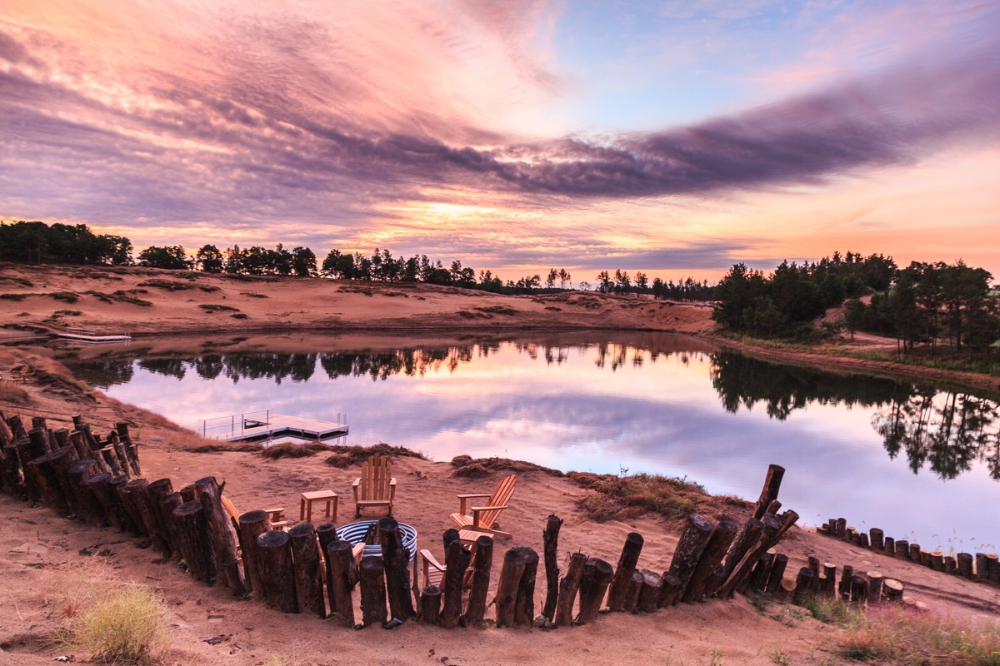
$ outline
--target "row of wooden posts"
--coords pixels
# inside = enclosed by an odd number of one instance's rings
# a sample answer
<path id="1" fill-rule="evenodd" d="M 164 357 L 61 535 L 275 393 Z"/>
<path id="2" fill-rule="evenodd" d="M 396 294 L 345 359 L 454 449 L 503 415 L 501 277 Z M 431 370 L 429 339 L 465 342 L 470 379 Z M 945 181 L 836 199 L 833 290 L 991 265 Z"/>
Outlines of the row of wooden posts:
<path id="1" fill-rule="evenodd" d="M 240 515 L 237 530 L 223 506 L 223 488 L 210 476 L 175 491 L 168 477 L 148 483 L 139 477 L 137 449 L 122 423 L 103 447 L 78 416 L 69 437 L 48 431 L 43 420 L 35 419 L 32 430 L 24 434 L 18 418 L 0 419 L 4 459 L 4 489 L 96 526 L 112 526 L 146 539 L 165 559 L 182 560 L 193 578 L 211 585 L 220 580 L 237 595 L 251 594 L 279 611 L 337 617 L 344 626 L 355 627 L 353 593 L 360 586 L 361 624 L 391 626 L 411 619 L 448 628 L 459 626 L 480 627 L 484 625 L 493 556 L 493 538 L 481 535 L 472 554 L 455 529 L 444 532 L 446 568 L 444 590 L 430 584 L 416 590 L 416 568 L 411 582 L 411 553 L 404 547 L 398 522 L 389 516 L 378 521 L 375 538 L 382 555 L 354 560 L 353 544 L 338 539 L 334 524 L 300 524 L 286 532 L 271 529 L 269 513 L 254 510 Z M 687 519 L 669 567 L 661 574 L 638 566 L 644 539 L 639 533 L 628 533 L 617 566 L 579 552 L 571 554 L 566 574 L 560 578 L 557 541 L 563 521 L 550 515 L 543 533 L 547 593 L 541 614 L 535 617 L 534 596 L 539 557 L 532 548 L 516 547 L 505 552 L 496 594 L 496 626 L 563 626 L 591 623 L 605 606 L 612 612 L 652 612 L 680 601 L 697 602 L 713 597 L 730 598 L 736 591 L 778 591 L 781 587 L 787 558 L 772 549 L 799 517 L 793 510 L 779 514 L 777 496 L 784 470 L 772 464 L 752 517 L 740 528 L 727 517 L 716 522 L 695 513 Z M 463 604 L 463 592 L 471 564 L 471 590 Z M 78 440 L 89 447 L 90 458 L 81 458 Z"/>
<path id="2" fill-rule="evenodd" d="M 868 533 L 858 531 L 852 526 L 847 525 L 846 518 L 830 519 L 818 529 L 819 533 L 848 542 L 856 546 L 889 557 L 913 562 L 938 571 L 985 583 L 1000 584 L 1000 560 L 996 553 L 985 553 L 979 552 L 974 554 L 963 552 L 952 555 L 945 555 L 940 550 L 930 551 L 922 549 L 920 545 L 903 539 L 897 540 L 886 536 L 881 528 L 871 528 Z"/>

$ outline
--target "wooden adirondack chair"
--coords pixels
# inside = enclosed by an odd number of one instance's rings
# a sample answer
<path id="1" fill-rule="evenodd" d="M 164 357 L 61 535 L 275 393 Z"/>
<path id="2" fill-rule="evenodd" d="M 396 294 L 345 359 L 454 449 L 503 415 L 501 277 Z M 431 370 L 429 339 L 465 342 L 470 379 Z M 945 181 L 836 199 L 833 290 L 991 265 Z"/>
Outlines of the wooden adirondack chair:
<path id="1" fill-rule="evenodd" d="M 460 530 L 472 530 L 489 534 L 495 538 L 504 539 L 512 539 L 509 533 L 494 528 L 494 524 L 503 509 L 507 508 L 507 504 L 512 496 L 516 479 L 515 474 L 501 480 L 496 487 L 491 495 L 481 494 L 459 494 L 460 508 L 459 513 L 453 513 L 450 517 Z M 489 498 L 485 506 L 471 507 L 472 515 L 467 515 L 467 500 L 474 498 Z"/>
<path id="2" fill-rule="evenodd" d="M 355 519 L 361 518 L 361 512 L 362 508 L 385 506 L 388 511 L 388 515 L 392 517 L 392 512 L 397 479 L 392 478 L 392 468 L 390 458 L 381 454 L 376 454 L 362 464 L 361 476 L 352 485 L 356 506 Z"/>

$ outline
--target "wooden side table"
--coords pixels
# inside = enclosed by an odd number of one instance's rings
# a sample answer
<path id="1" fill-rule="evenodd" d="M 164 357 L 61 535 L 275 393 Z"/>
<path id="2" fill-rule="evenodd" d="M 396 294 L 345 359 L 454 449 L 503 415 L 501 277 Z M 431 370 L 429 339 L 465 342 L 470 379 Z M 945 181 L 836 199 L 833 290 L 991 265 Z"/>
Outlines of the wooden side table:
<path id="1" fill-rule="evenodd" d="M 335 523 L 337 519 L 338 507 L 338 495 L 334 492 L 330 490 L 323 490 L 321 491 L 315 491 L 305 492 L 301 494 L 300 507 L 300 520 L 311 523 L 312 509 L 313 502 L 326 502 L 325 516 Z"/>

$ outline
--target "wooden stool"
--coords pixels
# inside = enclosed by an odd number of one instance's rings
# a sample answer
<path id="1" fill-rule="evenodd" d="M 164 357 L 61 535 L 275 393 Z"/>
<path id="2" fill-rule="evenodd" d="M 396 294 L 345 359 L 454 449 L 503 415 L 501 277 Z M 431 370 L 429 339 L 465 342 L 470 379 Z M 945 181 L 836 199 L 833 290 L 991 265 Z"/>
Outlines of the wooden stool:
<path id="1" fill-rule="evenodd" d="M 326 501 L 326 507 L 325 516 L 335 523 L 337 519 L 338 507 L 338 496 L 335 492 L 328 490 L 318 491 L 305 492 L 301 494 L 300 507 L 300 520 L 311 523 L 312 502 L 322 501 Z"/>

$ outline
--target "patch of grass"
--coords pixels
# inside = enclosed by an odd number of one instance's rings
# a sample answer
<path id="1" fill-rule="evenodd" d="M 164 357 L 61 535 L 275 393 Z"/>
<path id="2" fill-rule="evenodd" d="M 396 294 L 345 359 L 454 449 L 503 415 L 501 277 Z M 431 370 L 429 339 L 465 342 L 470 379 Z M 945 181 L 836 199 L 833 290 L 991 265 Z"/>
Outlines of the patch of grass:
<path id="1" fill-rule="evenodd" d="M 841 645 L 842 656 L 861 661 L 889 662 L 903 666 L 1000 666 L 1000 623 L 993 621 L 958 620 L 945 616 L 899 608 L 883 608 L 858 617 L 849 627 Z"/>
<path id="2" fill-rule="evenodd" d="M 513 316 L 519 313 L 519 311 L 509 306 L 496 305 L 494 306 L 478 307 L 473 309 L 481 312 L 500 315 Z"/>
<path id="3" fill-rule="evenodd" d="M 74 317 L 83 315 L 81 311 L 73 310 L 58 310 L 53 313 L 53 317 L 66 316 L 74 316 Z"/>
<path id="4" fill-rule="evenodd" d="M 326 448 L 334 453 L 324 461 L 328 464 L 340 470 L 359 465 L 377 453 L 394 457 L 409 457 L 421 459 L 427 459 L 423 454 L 400 446 L 394 446 L 380 442 L 371 446 L 332 446 Z"/>
<path id="5" fill-rule="evenodd" d="M 838 598 L 832 598 L 815 595 L 811 595 L 806 600 L 804 606 L 816 619 L 826 624 L 844 625 L 856 619 L 859 615 L 860 611 Z"/>
<path id="6" fill-rule="evenodd" d="M 209 293 L 215 292 L 220 290 L 220 288 L 216 286 L 212 285 L 198 285 L 198 288 L 203 291 Z"/>
<path id="7" fill-rule="evenodd" d="M 246 443 L 239 444 L 222 443 L 218 444 L 209 444 L 186 447 L 185 450 L 192 453 L 207 453 L 230 452 L 259 452 L 261 448 L 260 444 Z"/>
<path id="8" fill-rule="evenodd" d="M 238 312 L 238 308 L 233 307 L 224 305 L 214 304 L 200 304 L 199 307 L 207 312 L 225 311 L 229 311 Z"/>
<path id="9" fill-rule="evenodd" d="M 111 294 L 91 290 L 83 293 L 93 296 L 106 303 L 120 302 L 145 307 L 153 306 L 151 302 L 131 296 L 126 292 L 122 290 L 118 290 Z M 139 290 L 133 290 L 135 293 Z"/>
<path id="10" fill-rule="evenodd" d="M 57 300 L 69 303 L 74 303 L 79 299 L 78 295 L 74 292 L 52 292 L 54 293 L 47 294 L 54 299 Z"/>
<path id="11" fill-rule="evenodd" d="M 110 592 L 92 608 L 79 613 L 72 623 L 72 634 L 74 642 L 92 651 L 97 658 L 109 663 L 150 663 L 162 647 L 167 606 L 161 596 L 154 590 L 145 586 L 130 585 Z"/>
<path id="12" fill-rule="evenodd" d="M 0 276 L 0 281 L 6 281 L 15 283 L 27 287 L 33 287 L 34 283 L 27 279 L 9 276 Z"/>
<path id="13" fill-rule="evenodd" d="M 482 478 L 501 471 L 525 473 L 530 472 L 539 472 L 553 476 L 561 477 L 565 476 L 561 471 L 541 466 L 530 462 L 496 457 L 491 458 L 475 459 L 467 455 L 458 455 L 450 462 L 454 469 L 453 476 L 468 478 Z"/>
<path id="14" fill-rule="evenodd" d="M 324 451 L 328 451 L 330 447 L 318 442 L 314 442 L 299 444 L 286 442 L 265 448 L 261 451 L 261 455 L 266 458 L 273 460 L 277 460 L 283 458 L 295 458 L 310 457 Z"/>
<path id="15" fill-rule="evenodd" d="M 188 283 L 173 280 L 159 279 L 152 279 L 138 283 L 137 286 L 142 287 L 152 287 L 169 291 L 177 291 L 193 289 L 195 285 Z"/>
<path id="16" fill-rule="evenodd" d="M 671 521 L 682 520 L 692 513 L 700 513 L 715 517 L 720 517 L 735 510 L 742 511 L 749 509 L 750 503 L 735 497 L 709 495 L 701 485 L 686 479 L 647 474 L 639 474 L 627 476 L 601 475 L 591 473 L 569 472 L 568 476 L 580 486 L 597 491 L 579 501 L 579 505 L 592 519 L 601 522 L 612 519 L 627 520 L 647 512 L 659 514 Z"/>
<path id="17" fill-rule="evenodd" d="M 254 292 L 240 292 L 241 295 L 247 296 L 253 298 L 260 298 L 258 299 L 270 298 L 266 294 L 262 294 Z"/>
<path id="18" fill-rule="evenodd" d="M 239 313 L 231 315 L 231 316 L 236 319 L 248 319 L 248 315 L 244 313 Z"/>
<path id="19" fill-rule="evenodd" d="M 20 302 L 26 299 L 30 296 L 34 296 L 38 294 L 35 294 L 3 293 L 5 294 L 0 294 L 0 299 L 9 300 Z"/>
<path id="20" fill-rule="evenodd" d="M 791 666 L 791 659 L 788 654 L 779 650 L 775 650 L 769 655 L 770 661 L 778 666 Z"/>

